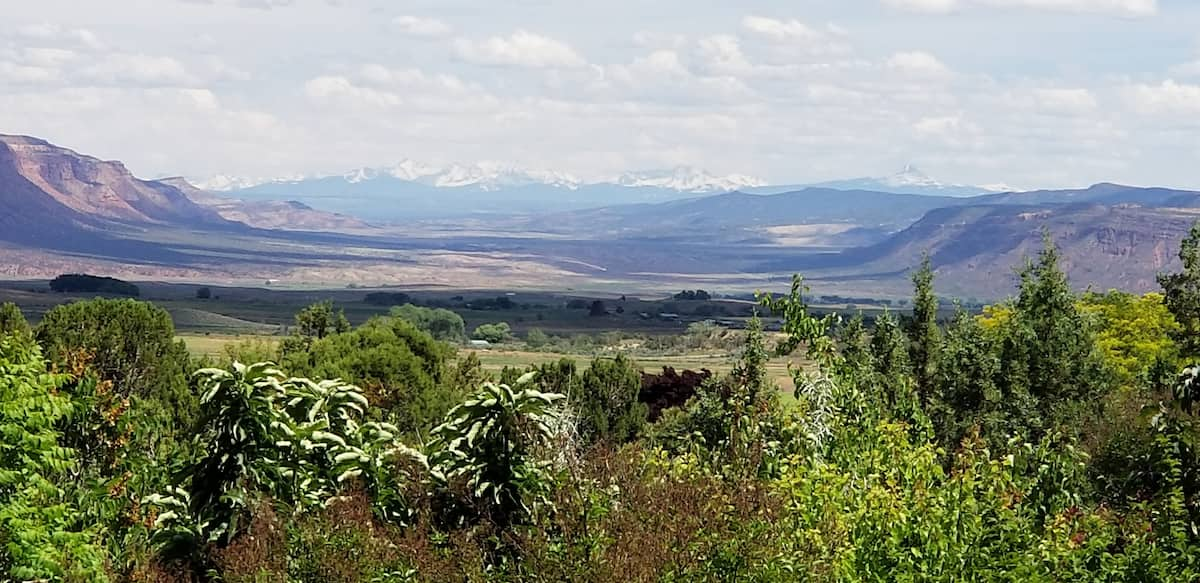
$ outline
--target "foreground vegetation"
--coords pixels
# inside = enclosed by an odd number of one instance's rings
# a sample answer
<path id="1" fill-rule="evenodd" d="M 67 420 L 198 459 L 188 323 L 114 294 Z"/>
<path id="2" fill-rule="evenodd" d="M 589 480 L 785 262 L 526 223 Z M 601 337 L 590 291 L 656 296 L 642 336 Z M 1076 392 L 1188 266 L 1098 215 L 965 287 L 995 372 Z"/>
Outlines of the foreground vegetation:
<path id="1" fill-rule="evenodd" d="M 724 375 L 648 374 L 622 353 L 581 366 L 570 360 L 493 371 L 454 347 L 467 336 L 461 321 L 425 308 L 404 308 L 354 327 L 328 302 L 299 312 L 291 335 L 280 342 L 247 340 L 199 363 L 187 354 L 165 311 L 135 300 L 95 300 L 54 308 L 33 328 L 11 304 L 0 308 L 0 576 L 11 580 L 118 581 L 963 581 L 1194 581 L 1200 579 L 1200 369 L 1187 368 L 1200 354 L 1200 231 L 1198 226 L 1181 249 L 1184 271 L 1162 277 L 1163 294 L 1072 294 L 1052 242 L 1022 270 L 1016 296 L 975 316 L 964 311 L 940 320 L 930 265 L 915 273 L 911 317 L 886 313 L 873 321 L 810 313 L 799 277 L 788 295 L 759 297 L 760 310 L 784 321 L 781 337 L 769 340 L 755 321 L 744 336 L 736 365 Z M 770 368 L 780 360 L 807 365 L 790 367 L 794 401 L 783 405 Z"/>

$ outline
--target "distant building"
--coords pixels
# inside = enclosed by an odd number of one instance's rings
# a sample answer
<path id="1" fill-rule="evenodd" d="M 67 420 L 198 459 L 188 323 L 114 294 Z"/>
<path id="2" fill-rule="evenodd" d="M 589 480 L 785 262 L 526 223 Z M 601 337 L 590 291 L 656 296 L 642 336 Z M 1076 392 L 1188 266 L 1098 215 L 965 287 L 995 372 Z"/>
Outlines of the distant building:
<path id="1" fill-rule="evenodd" d="M 470 340 L 468 344 L 472 347 L 488 347 L 492 344 L 485 340 Z"/>

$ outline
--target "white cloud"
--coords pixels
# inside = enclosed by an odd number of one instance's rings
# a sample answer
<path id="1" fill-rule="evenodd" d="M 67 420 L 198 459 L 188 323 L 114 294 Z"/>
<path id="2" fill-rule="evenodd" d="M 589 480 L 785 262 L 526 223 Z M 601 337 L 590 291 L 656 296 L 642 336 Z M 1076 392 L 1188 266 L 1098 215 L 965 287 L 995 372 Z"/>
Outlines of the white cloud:
<path id="1" fill-rule="evenodd" d="M 64 28 L 56 24 L 45 23 L 26 25 L 18 28 L 17 35 L 33 41 L 52 42 L 59 45 L 65 45 L 93 50 L 104 50 L 105 45 L 94 32 L 85 28 Z M 63 48 L 62 46 L 58 46 L 54 48 Z"/>
<path id="2" fill-rule="evenodd" d="M 1140 84 L 1125 88 L 1125 95 L 1135 110 L 1147 114 L 1172 115 L 1170 114 L 1187 115 L 1200 114 L 1200 85 L 1181 84 L 1173 80 L 1167 80 L 1158 85 Z"/>
<path id="3" fill-rule="evenodd" d="M 883 0 L 883 4 L 894 8 L 916 12 L 935 13 L 947 13 L 952 11 L 958 7 L 958 0 Z"/>
<path id="4" fill-rule="evenodd" d="M 570 45 L 558 40 L 523 30 L 519 30 L 507 37 L 495 37 L 477 42 L 462 38 L 455 40 L 456 53 L 460 59 L 474 64 L 536 68 L 575 68 L 585 66 L 586 62 Z"/>
<path id="5" fill-rule="evenodd" d="M 1003 8 L 1019 8 L 1065 12 L 1108 14 L 1133 17 L 1151 16 L 1157 14 L 1158 10 L 1157 0 L 882 0 L 883 4 L 895 8 L 917 12 L 936 13 L 948 13 L 971 4 Z"/>
<path id="6" fill-rule="evenodd" d="M 56 69 L 36 66 L 31 66 L 4 61 L 0 61 L 0 77 L 13 84 L 36 84 L 53 82 L 60 79 L 59 73 Z"/>
<path id="7" fill-rule="evenodd" d="M 1152 16 L 1158 12 L 1157 0 L 980 0 L 986 4 L 1003 7 L 1026 8 L 1070 12 L 1113 14 L 1127 16 Z"/>
<path id="8" fill-rule="evenodd" d="M 80 56 L 75 52 L 70 50 L 54 48 L 25 48 L 21 52 L 26 64 L 40 67 L 57 68 L 77 59 Z"/>
<path id="9" fill-rule="evenodd" d="M 404 104 L 404 99 L 398 94 L 382 90 L 359 86 L 346 77 L 342 76 L 322 76 L 310 80 L 305 83 L 305 93 L 315 101 L 327 103 L 346 102 L 361 106 L 384 107 L 398 106 Z"/>
<path id="10" fill-rule="evenodd" d="M 1194 61 L 1173 66 L 1169 70 L 1170 74 L 1181 77 L 1200 77 L 1200 58 Z"/>
<path id="11" fill-rule="evenodd" d="M 822 33 L 797 20 L 780 20 L 758 16 L 746 16 L 742 22 L 744 28 L 749 31 L 779 41 L 810 41 L 819 40 L 824 37 Z"/>
<path id="12" fill-rule="evenodd" d="M 739 40 L 731 35 L 713 35 L 699 40 L 697 44 L 697 53 L 707 70 L 718 74 L 737 75 L 745 75 L 753 71 L 753 66 L 742 51 Z"/>
<path id="13" fill-rule="evenodd" d="M 332 75 L 317 77 L 305 82 L 305 94 L 317 104 L 363 108 L 402 108 L 408 113 L 457 111 L 464 114 L 494 110 L 499 100 L 483 88 L 448 74 L 433 74 L 414 68 L 393 69 L 377 64 L 368 64 L 349 75 Z"/>
<path id="14" fill-rule="evenodd" d="M 452 33 L 452 28 L 447 24 L 437 19 L 406 15 L 395 17 L 393 22 L 397 29 L 409 36 L 425 38 L 440 38 L 448 36 Z"/>
<path id="15" fill-rule="evenodd" d="M 635 46 L 643 48 L 658 49 L 663 48 L 676 50 L 682 48 L 687 42 L 687 36 L 680 34 L 659 32 L 653 31 L 639 31 L 633 34 L 632 41 Z"/>
<path id="16" fill-rule="evenodd" d="M 171 57 L 136 54 L 109 54 L 93 64 L 83 69 L 82 73 L 86 78 L 100 83 L 163 86 L 185 86 L 197 83 L 197 79 L 190 74 L 181 62 Z"/>
<path id="17" fill-rule="evenodd" d="M 909 51 L 894 54 L 888 60 L 886 64 L 890 68 L 909 75 L 927 77 L 938 77 L 945 76 L 951 73 L 950 69 L 936 57 L 926 52 L 920 51 Z"/>
<path id="18" fill-rule="evenodd" d="M 1070 115 L 1087 113 L 1096 109 L 1099 105 L 1095 96 L 1089 89 L 1080 88 L 1070 89 L 1040 89 L 1034 90 L 1033 94 L 1039 106 L 1046 111 Z"/>

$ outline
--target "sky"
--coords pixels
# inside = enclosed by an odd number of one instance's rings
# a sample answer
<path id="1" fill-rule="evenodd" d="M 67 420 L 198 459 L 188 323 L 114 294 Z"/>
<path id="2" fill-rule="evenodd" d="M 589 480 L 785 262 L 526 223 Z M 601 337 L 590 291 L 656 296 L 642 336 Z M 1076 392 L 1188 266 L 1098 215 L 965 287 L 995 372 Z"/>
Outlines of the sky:
<path id="1" fill-rule="evenodd" d="M 122 160 L 141 177 L 226 175 L 254 177 L 331 173 L 413 159 L 437 165 L 483 161 L 570 173 L 584 180 L 601 180 L 627 171 L 692 166 L 717 174 L 746 174 L 780 185 L 890 174 L 911 163 L 946 183 L 1010 185 L 1015 188 L 1069 187 L 1101 182 L 1200 188 L 1200 2 L 1194 0 L 425 0 L 9 0 L 0 23 L 0 133 L 29 134 L 101 158 Z"/>

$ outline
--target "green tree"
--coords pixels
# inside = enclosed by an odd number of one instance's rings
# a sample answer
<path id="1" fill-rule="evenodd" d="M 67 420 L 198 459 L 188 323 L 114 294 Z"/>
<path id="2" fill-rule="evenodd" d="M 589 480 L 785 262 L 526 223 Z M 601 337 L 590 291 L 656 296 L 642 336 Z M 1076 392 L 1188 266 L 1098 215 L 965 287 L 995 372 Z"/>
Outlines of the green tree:
<path id="1" fill-rule="evenodd" d="M 321 339 L 330 334 L 343 333 L 350 330 L 350 325 L 344 314 L 344 310 L 335 308 L 331 300 L 326 300 L 311 305 L 301 310 L 295 317 L 296 333 L 302 337 L 316 339 Z"/>
<path id="2" fill-rule="evenodd" d="M 543 331 L 539 328 L 532 328 L 526 334 L 526 343 L 529 348 L 536 349 L 542 348 L 552 343 L 551 338 Z"/>
<path id="3" fill-rule="evenodd" d="M 17 334 L 30 335 L 31 329 L 19 307 L 12 303 L 4 303 L 0 305 L 0 335 L 11 334 Z"/>
<path id="4" fill-rule="evenodd" d="M 919 270 L 911 277 L 914 285 L 913 315 L 909 325 L 908 334 L 910 341 L 910 359 L 919 396 L 923 405 L 927 405 L 936 398 L 935 392 L 941 334 L 937 321 L 939 303 L 933 288 L 934 276 L 929 255 L 925 253 Z"/>
<path id="5" fill-rule="evenodd" d="M 1159 275 L 1158 282 L 1164 291 L 1165 304 L 1182 328 L 1175 335 L 1185 358 L 1200 358 L 1200 221 L 1196 221 L 1180 246 L 1179 257 L 1182 263 L 1182 272 Z"/>
<path id="6" fill-rule="evenodd" d="M 1029 394 L 1037 400 L 1043 418 L 1050 424 L 1047 428 L 1072 424 L 1084 410 L 1091 410 L 1099 405 L 1101 396 L 1111 387 L 1110 374 L 1096 344 L 1093 328 L 1079 310 L 1065 274 L 1059 267 L 1059 255 L 1057 247 L 1046 232 L 1043 249 L 1036 263 L 1030 262 L 1020 273 L 1020 290 L 1014 306 L 1014 320 L 1008 340 L 1010 357 L 1005 363 L 1005 369 L 1018 372 L 1017 380 L 1026 382 Z"/>
<path id="7" fill-rule="evenodd" d="M 473 332 L 472 337 L 477 340 L 482 340 L 494 344 L 502 343 L 509 339 L 511 335 L 511 328 L 507 322 L 500 322 L 493 324 L 484 324 L 477 327 Z"/>
<path id="8" fill-rule="evenodd" d="M 438 308 L 428 308 L 407 304 L 391 308 L 389 316 L 407 321 L 419 329 L 430 334 L 437 340 L 449 342 L 461 342 L 466 339 L 465 324 L 461 316 L 449 310 Z"/>
<path id="9" fill-rule="evenodd" d="M 638 400 L 642 382 L 641 370 L 634 362 L 621 354 L 612 359 L 598 358 L 582 374 L 575 393 L 569 395 L 571 404 L 576 408 L 579 416 L 579 432 L 586 442 L 592 443 L 604 441 L 622 443 L 635 439 L 645 424 L 648 414 L 648 406 Z"/>
<path id="10" fill-rule="evenodd" d="M 1112 368 L 1118 383 L 1125 387 L 1133 387 L 1150 373 L 1151 367 L 1164 366 L 1172 370 L 1178 370 L 1179 348 L 1175 341 L 1181 328 L 1165 304 L 1163 294 L 1151 293 L 1140 296 L 1113 290 L 1103 294 L 1088 292 L 1077 302 L 1081 312 L 1092 317 L 1096 327 L 1096 342 Z"/>
<path id="11" fill-rule="evenodd" d="M 845 365 L 853 370 L 865 370 L 869 368 L 871 360 L 870 340 L 868 336 L 862 311 L 857 311 L 854 316 L 840 325 L 838 329 L 838 337 L 841 353 L 845 361 Z"/>
<path id="12" fill-rule="evenodd" d="M 57 428 L 73 412 L 70 398 L 60 390 L 69 380 L 67 376 L 48 372 L 38 347 L 25 335 L 0 335 L 0 577 L 17 581 L 106 581 L 103 552 L 93 544 L 94 525 L 85 523 L 82 513 L 60 485 L 68 473 L 77 470 L 76 452 L 60 445 L 62 437 Z"/>
<path id="13" fill-rule="evenodd" d="M 45 314 L 36 331 L 36 337 L 52 362 L 68 369 L 87 369 L 95 372 L 103 387 L 111 384 L 107 402 L 129 402 L 130 414 L 137 419 L 137 430 L 132 437 L 137 451 L 154 456 L 168 453 L 176 435 L 189 427 L 195 415 L 197 404 L 188 382 L 189 356 L 185 345 L 177 339 L 171 318 L 165 310 L 146 302 L 127 299 L 96 299 L 57 306 Z M 95 408 L 74 416 L 72 430 L 66 433 L 84 461 L 92 458 L 92 452 L 105 441 L 97 439 L 91 429 L 102 426 L 101 419 L 112 412 Z"/>
<path id="14" fill-rule="evenodd" d="M 981 435 L 993 446 L 1004 446 L 1010 437 L 1020 433 L 1005 424 L 1004 407 L 1012 407 L 1019 412 L 1021 402 L 1028 406 L 1029 395 L 1002 395 L 996 381 L 1001 373 L 1001 360 L 994 342 L 976 319 L 960 308 L 945 334 L 940 352 L 942 363 L 936 378 L 940 399 L 931 406 L 931 415 L 939 443 L 949 451 L 954 451 L 973 428 L 978 427 Z"/>
<path id="15" fill-rule="evenodd" d="M 453 355 L 453 350 L 407 321 L 393 318 L 378 317 L 351 331 L 330 335 L 312 342 L 306 350 L 283 353 L 282 366 L 294 374 L 312 378 L 340 378 L 363 388 L 367 396 L 384 415 L 404 432 L 425 430 L 442 417 L 448 409 L 460 399 L 459 387 L 451 386 L 453 377 L 446 364 Z"/>
<path id="16" fill-rule="evenodd" d="M 885 312 L 876 319 L 871 342 L 872 365 L 874 373 L 873 389 L 875 402 L 885 411 L 890 412 L 911 405 L 914 398 L 912 366 L 909 360 L 909 341 L 895 315 L 890 312 Z"/>

